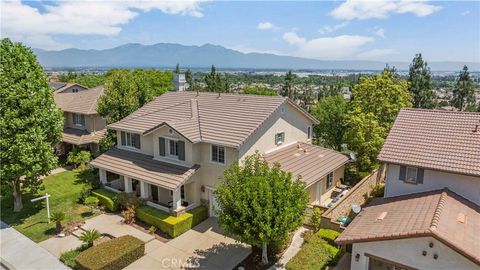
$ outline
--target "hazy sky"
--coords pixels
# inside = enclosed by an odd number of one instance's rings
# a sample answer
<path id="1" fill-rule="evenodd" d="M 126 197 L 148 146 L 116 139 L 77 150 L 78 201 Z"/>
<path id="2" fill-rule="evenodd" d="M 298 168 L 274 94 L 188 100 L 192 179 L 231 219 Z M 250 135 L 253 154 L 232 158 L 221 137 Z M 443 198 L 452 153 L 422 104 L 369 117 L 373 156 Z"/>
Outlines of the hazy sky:
<path id="1" fill-rule="evenodd" d="M 199 1 L 128 1 L 5 1 L 1 1 L 1 36 L 23 42 L 32 47 L 47 49 L 79 48 L 84 49 L 105 49 L 128 43 L 152 44 L 165 42 L 189 45 L 199 45 L 210 43 L 246 52 L 270 52 L 283 55 L 290 55 L 329 60 L 351 59 L 393 61 L 410 61 L 416 52 L 422 52 L 428 61 L 459 61 L 480 62 L 480 1 L 440 1 L 371 1 L 293 2 L 283 1 L 253 2 L 239 1 L 235 2 Z"/>

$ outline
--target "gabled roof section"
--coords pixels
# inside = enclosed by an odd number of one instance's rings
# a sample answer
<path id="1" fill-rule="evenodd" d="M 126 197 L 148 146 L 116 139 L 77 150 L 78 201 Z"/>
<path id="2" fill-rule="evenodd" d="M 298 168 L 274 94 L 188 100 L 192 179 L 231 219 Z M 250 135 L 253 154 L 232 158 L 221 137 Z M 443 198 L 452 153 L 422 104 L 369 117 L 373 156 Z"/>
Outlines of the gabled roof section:
<path id="1" fill-rule="evenodd" d="M 433 110 L 417 109 L 402 109 L 399 114 L 390 132 L 378 157 L 381 162 L 409 165 L 430 169 L 445 171 L 461 174 L 480 176 L 480 113 L 460 112 Z"/>
<path id="2" fill-rule="evenodd" d="M 60 93 L 68 89 L 73 86 L 77 86 L 84 89 L 88 89 L 88 87 L 82 85 L 77 83 L 61 83 L 62 84 L 63 84 L 62 86 L 57 88 L 54 92 L 55 93 Z M 53 86 L 51 82 L 49 85 Z M 56 86 L 60 86 L 60 84 L 59 82 L 59 84 Z"/>
<path id="3" fill-rule="evenodd" d="M 167 92 L 120 121 L 109 125 L 109 128 L 145 134 L 151 132 L 165 124 L 171 127 L 192 142 L 203 142 L 214 143 L 232 147 L 240 147 L 252 133 L 282 105 L 287 99 L 280 96 L 262 96 L 231 94 L 223 94 L 200 92 L 197 96 L 197 92 Z M 313 117 L 304 111 L 299 109 L 304 114 L 315 122 Z"/>
<path id="4" fill-rule="evenodd" d="M 54 96 L 57 107 L 61 108 L 63 111 L 82 114 L 97 114 L 97 102 L 99 97 L 103 95 L 104 91 L 103 85 L 93 88 L 77 92 L 78 93 L 69 93 L 55 92 Z"/>
<path id="5" fill-rule="evenodd" d="M 348 162 L 348 158 L 339 152 L 314 145 L 305 143 L 295 143 L 264 155 L 265 160 L 270 164 L 273 164 L 277 162 L 281 165 L 282 170 L 290 172 L 295 179 L 299 175 L 308 187 L 324 177 L 329 173 L 339 168 Z"/>
<path id="6" fill-rule="evenodd" d="M 348 244 L 360 242 L 367 242 L 430 236 L 435 238 L 474 262 L 480 265 L 480 207 L 455 193 L 447 189 L 406 195 L 395 197 L 376 199 L 364 209 L 358 215 L 336 240 L 337 244 Z"/>
<path id="7" fill-rule="evenodd" d="M 83 130 L 72 128 L 65 128 L 63 131 L 63 136 L 62 141 L 68 143 L 76 145 L 80 145 L 92 143 L 99 143 L 102 138 L 106 135 L 107 129 L 100 130 L 95 132 L 89 132 L 85 130 Z"/>

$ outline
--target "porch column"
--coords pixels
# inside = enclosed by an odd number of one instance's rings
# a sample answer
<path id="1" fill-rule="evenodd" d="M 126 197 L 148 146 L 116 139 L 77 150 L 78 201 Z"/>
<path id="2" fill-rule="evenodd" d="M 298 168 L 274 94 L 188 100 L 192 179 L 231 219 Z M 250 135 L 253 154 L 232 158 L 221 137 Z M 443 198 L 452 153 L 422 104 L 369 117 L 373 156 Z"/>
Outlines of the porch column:
<path id="1" fill-rule="evenodd" d="M 323 181 L 318 181 L 316 184 L 316 204 L 320 205 L 321 201 L 321 182 Z"/>
<path id="2" fill-rule="evenodd" d="M 132 187 L 132 182 L 130 177 L 124 176 L 124 183 L 125 187 L 124 188 L 126 193 L 130 193 L 133 192 Z"/>
<path id="3" fill-rule="evenodd" d="M 106 183 L 107 185 L 107 174 L 106 170 L 102 169 L 99 169 L 99 176 L 101 184 L 105 185 Z"/>
<path id="4" fill-rule="evenodd" d="M 177 210 L 177 209 L 181 208 L 181 188 L 179 187 L 178 189 L 174 190 L 173 189 L 172 204 L 172 208 L 173 210 Z"/>
<path id="5" fill-rule="evenodd" d="M 149 184 L 145 182 L 141 181 L 140 184 L 140 194 L 141 198 L 146 199 L 148 198 L 148 186 Z"/>

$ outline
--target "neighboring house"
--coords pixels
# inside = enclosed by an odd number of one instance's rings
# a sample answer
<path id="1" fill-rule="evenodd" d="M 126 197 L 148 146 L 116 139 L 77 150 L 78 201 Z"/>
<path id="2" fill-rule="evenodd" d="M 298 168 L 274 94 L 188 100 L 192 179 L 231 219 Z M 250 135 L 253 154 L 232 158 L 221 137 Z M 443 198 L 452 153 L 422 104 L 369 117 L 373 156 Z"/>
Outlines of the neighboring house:
<path id="1" fill-rule="evenodd" d="M 480 206 L 480 113 L 459 112 L 417 109 L 402 109 L 399 114 L 378 157 L 380 161 L 386 164 L 387 168 L 386 178 L 385 197 L 389 197 L 432 190 L 437 190 L 446 187 Z"/>
<path id="2" fill-rule="evenodd" d="M 103 86 L 89 89 L 77 84 L 68 84 L 54 91 L 54 96 L 57 107 L 61 108 L 64 113 L 64 126 L 62 144 L 57 147 L 57 152 L 62 155 L 71 150 L 74 145 L 86 148 L 93 152 L 97 152 L 100 139 L 106 134 L 106 122 L 96 111 L 98 98 L 103 94 Z"/>
<path id="3" fill-rule="evenodd" d="M 480 269 L 480 113 L 474 113 L 418 109 L 401 109 L 380 153 L 378 159 L 386 165 L 385 198 L 376 200 L 362 210 L 336 240 L 338 244 L 345 245 L 352 252 L 351 269 L 367 269 L 371 270 L 384 269 Z"/>
<path id="4" fill-rule="evenodd" d="M 54 93 L 75 93 L 83 91 L 88 89 L 88 87 L 86 87 L 80 84 L 76 83 L 55 82 L 50 82 L 49 85 L 54 91 Z"/>
<path id="5" fill-rule="evenodd" d="M 392 197 L 376 199 L 357 216 L 347 228 L 335 241 L 340 245 L 352 245 L 351 252 L 352 256 L 351 269 L 385 270 L 390 269 L 436 269 L 440 270 L 461 269 L 480 269 L 480 207 L 451 191 L 445 189 Z"/>
<path id="6" fill-rule="evenodd" d="M 348 159 L 340 153 L 311 145 L 312 133 L 312 125 L 318 123 L 316 119 L 286 98 L 278 96 L 272 97 L 247 95 L 185 92 L 167 92 L 122 120 L 107 127 L 117 131 L 117 147 L 103 154 L 90 163 L 100 169 L 100 180 L 106 187 L 116 191 L 133 192 L 147 200 L 148 205 L 178 215 L 191 208 L 204 204 L 209 206 L 211 216 L 215 215 L 216 202 L 213 193 L 223 173 L 232 163 L 243 160 L 247 156 L 259 151 L 269 162 L 278 161 L 285 168 L 292 171 L 294 175 L 302 175 L 309 191 L 311 203 L 319 203 L 323 195 L 332 191 L 343 176 L 343 166 Z M 290 165 L 299 163 L 304 164 L 294 168 Z"/>

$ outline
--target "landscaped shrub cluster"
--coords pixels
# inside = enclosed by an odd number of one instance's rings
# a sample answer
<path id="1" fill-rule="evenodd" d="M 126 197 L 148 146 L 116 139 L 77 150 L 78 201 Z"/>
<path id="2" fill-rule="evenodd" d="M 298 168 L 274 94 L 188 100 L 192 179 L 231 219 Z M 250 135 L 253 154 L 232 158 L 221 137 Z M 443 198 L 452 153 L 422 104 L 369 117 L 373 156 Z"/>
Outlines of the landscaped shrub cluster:
<path id="1" fill-rule="evenodd" d="M 174 238 L 178 236 L 187 231 L 193 227 L 197 225 L 208 217 L 208 209 L 204 206 L 197 207 L 178 217 L 174 217 L 162 211 L 149 206 L 144 205 L 136 208 L 136 215 L 138 219 L 149 225 L 153 225 L 161 231 L 165 233 Z"/>
<path id="2" fill-rule="evenodd" d="M 117 194 L 114 192 L 104 189 L 100 189 L 92 190 L 91 195 L 97 197 L 102 205 L 104 205 L 108 210 L 113 212 L 117 210 L 117 205 L 116 200 Z"/>
<path id="3" fill-rule="evenodd" d="M 328 266 L 333 266 L 337 264 L 342 255 L 341 249 L 331 245 L 323 239 L 320 235 L 324 235 L 327 237 L 332 237 L 333 233 L 328 230 L 318 234 L 309 233 L 305 235 L 305 241 L 300 250 L 286 265 L 286 270 L 315 270 L 324 269 Z"/>
<path id="4" fill-rule="evenodd" d="M 145 243 L 142 241 L 130 235 L 125 235 L 94 246 L 80 253 L 76 258 L 76 269 L 81 270 L 105 270 L 122 269 L 143 256 L 145 251 Z"/>
<path id="5" fill-rule="evenodd" d="M 59 260 L 69 267 L 75 270 L 76 264 L 75 260 L 78 255 L 88 247 L 85 245 L 81 245 L 80 247 L 61 253 Z"/>
<path id="6" fill-rule="evenodd" d="M 320 229 L 316 234 L 333 246 L 337 246 L 335 242 L 335 240 L 340 234 L 340 233 L 334 230 L 328 229 Z"/>
<path id="7" fill-rule="evenodd" d="M 86 164 L 90 161 L 91 157 L 91 155 L 89 151 L 81 149 L 82 148 L 75 148 L 68 154 L 67 158 L 67 162 L 70 164 L 74 165 L 75 168 L 85 169 L 86 168 Z"/>

